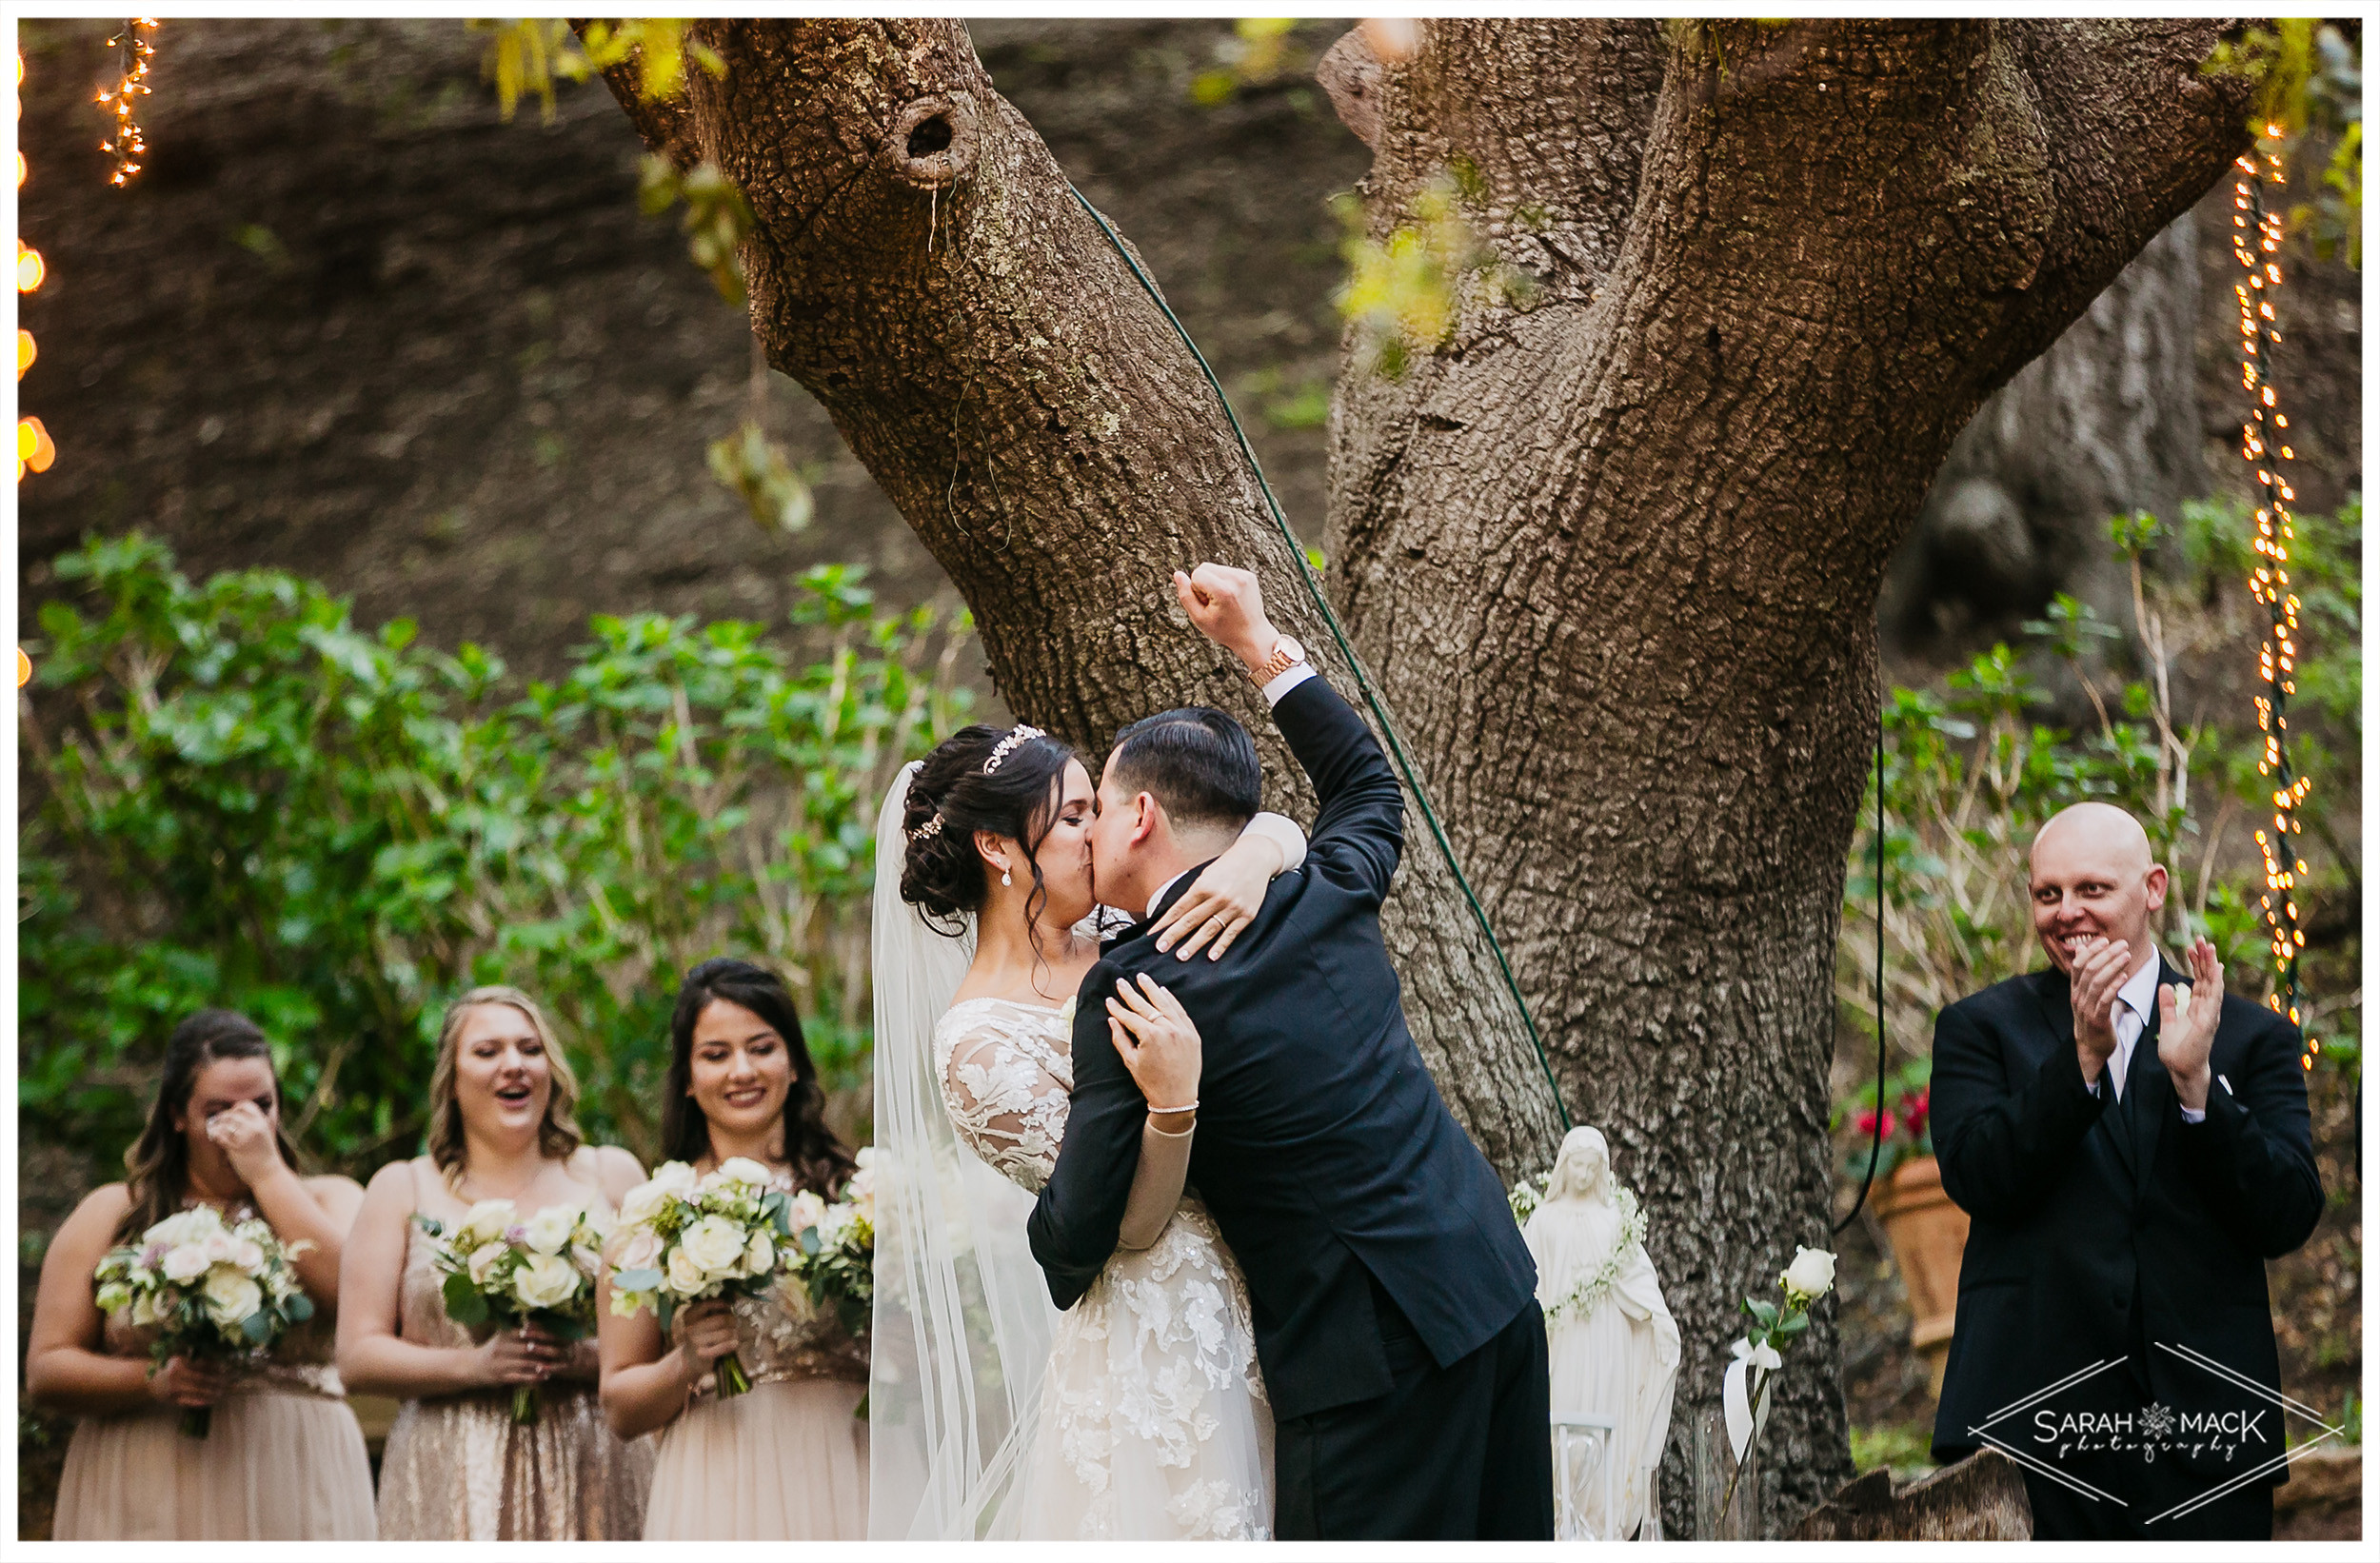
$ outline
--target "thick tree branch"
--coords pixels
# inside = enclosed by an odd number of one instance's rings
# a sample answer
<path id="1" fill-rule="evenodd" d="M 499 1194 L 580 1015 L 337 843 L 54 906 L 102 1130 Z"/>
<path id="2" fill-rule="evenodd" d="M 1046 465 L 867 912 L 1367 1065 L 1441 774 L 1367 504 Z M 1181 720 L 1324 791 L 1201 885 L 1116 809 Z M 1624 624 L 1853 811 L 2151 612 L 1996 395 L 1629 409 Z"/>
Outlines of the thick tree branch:
<path id="1" fill-rule="evenodd" d="M 690 30 L 727 62 L 724 77 L 688 71 L 684 132 L 639 115 L 639 126 L 710 158 L 749 200 L 757 224 L 744 254 L 753 326 L 771 365 L 807 386 L 970 603 L 995 682 L 1012 710 L 1098 754 L 1127 721 L 1176 704 L 1211 703 L 1234 710 L 1259 738 L 1278 801 L 1303 787 L 1245 676 L 1188 628 L 1168 585 L 1171 570 L 1209 557 L 1258 569 L 1277 622 L 1305 641 L 1343 692 L 1354 688 L 1305 593 L 1301 561 L 1273 526 L 1255 478 L 1201 370 L 1019 113 L 998 94 L 955 21 L 699 21 Z M 1556 1106 L 1495 963 L 1417 818 L 1385 932 L 1402 965 L 1417 1039 L 1453 1109 L 1508 1176 L 1546 1166 L 1560 1130 Z"/>

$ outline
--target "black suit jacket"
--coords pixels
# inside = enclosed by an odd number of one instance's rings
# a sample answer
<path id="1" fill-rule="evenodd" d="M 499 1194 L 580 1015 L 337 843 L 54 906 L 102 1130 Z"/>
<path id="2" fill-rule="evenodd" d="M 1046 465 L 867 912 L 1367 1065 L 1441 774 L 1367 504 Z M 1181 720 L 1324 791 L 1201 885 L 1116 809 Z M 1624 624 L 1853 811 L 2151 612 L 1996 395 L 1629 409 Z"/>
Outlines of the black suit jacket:
<path id="1" fill-rule="evenodd" d="M 2186 1123 L 2170 1076 L 2157 1058 L 2158 1019 L 2153 1014 L 2133 1048 L 2122 1104 L 2085 1086 L 2074 1046 L 2069 979 L 2053 969 L 2009 979 L 1943 1010 L 1937 1019 L 1932 1078 L 1933 1137 L 1945 1191 L 1973 1219 L 1960 1272 L 1956 1317 L 1933 1449 L 1946 1462 L 1979 1446 L 1973 1429 L 2008 1406 L 2099 1360 L 2128 1358 L 2094 1393 L 2184 1412 L 2265 1407 L 2266 1457 L 2282 1450 L 2279 1409 L 2166 1350 L 2178 1345 L 2277 1392 L 2280 1378 L 2263 1261 L 2303 1244 L 2324 1209 L 2312 1152 L 2297 1028 L 2266 1008 L 2232 996 L 2223 999 L 2204 1122 Z M 2012 1443 L 2032 1436 L 2020 1416 L 1990 1430 Z M 2234 1474 L 2262 1461 L 2234 1451 L 2220 1466 Z M 2191 985 L 2161 958 L 2160 984 Z"/>
<path id="2" fill-rule="evenodd" d="M 1363 721 L 1318 676 L 1294 688 L 1275 708 L 1275 721 L 1314 784 L 1320 803 L 1304 865 L 1274 880 L 1259 915 L 1220 962 L 1157 951 L 1144 921 L 1110 942 L 1081 986 L 1072 1039 L 1075 1082 L 1061 1155 L 1027 1225 L 1032 1248 L 1060 1307 L 1072 1307 L 1113 1253 L 1140 1142 L 1146 1106 L 1112 1045 L 1104 1002 L 1122 974 L 1149 973 L 1177 996 L 1201 1031 L 1203 1068 L 1190 1177 L 1248 1278 L 1258 1351 L 1275 1415 L 1289 1418 L 1386 1394 L 1393 1384 L 1366 1275 L 1378 1279 L 1441 1367 L 1467 1355 L 1510 1323 L 1534 1297 L 1535 1269 L 1496 1173 L 1447 1111 L 1410 1037 L 1377 916 L 1401 854 L 1402 796 L 1394 773 Z M 1188 874 L 1168 890 L 1159 913 L 1196 878 Z"/>

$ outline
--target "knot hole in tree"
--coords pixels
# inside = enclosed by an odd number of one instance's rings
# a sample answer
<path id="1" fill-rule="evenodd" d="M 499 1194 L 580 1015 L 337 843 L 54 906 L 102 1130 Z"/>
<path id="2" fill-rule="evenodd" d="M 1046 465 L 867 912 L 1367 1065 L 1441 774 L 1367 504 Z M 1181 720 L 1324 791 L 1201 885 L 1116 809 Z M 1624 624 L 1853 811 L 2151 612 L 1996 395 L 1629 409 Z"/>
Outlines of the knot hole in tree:
<path id="1" fill-rule="evenodd" d="M 919 189 L 935 190 L 951 187 L 974 160 L 976 146 L 975 115 L 967 100 L 937 94 L 912 101 L 897 118 L 884 143 L 895 174 Z"/>

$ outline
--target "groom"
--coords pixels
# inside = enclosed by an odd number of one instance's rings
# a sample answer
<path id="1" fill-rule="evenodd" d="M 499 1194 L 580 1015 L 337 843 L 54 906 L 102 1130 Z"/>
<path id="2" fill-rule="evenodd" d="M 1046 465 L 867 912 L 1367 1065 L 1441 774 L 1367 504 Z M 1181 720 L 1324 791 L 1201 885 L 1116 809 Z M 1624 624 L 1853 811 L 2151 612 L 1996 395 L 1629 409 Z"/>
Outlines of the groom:
<path id="1" fill-rule="evenodd" d="M 1546 1338 L 1530 1259 L 1497 1176 L 1445 1108 L 1408 1032 L 1378 916 L 1401 853 L 1402 793 L 1370 729 L 1266 621 L 1255 575 L 1208 564 L 1174 584 L 1192 623 L 1248 667 L 1320 801 L 1304 864 L 1274 880 L 1259 913 L 1219 962 L 1158 951 L 1149 929 L 1259 806 L 1260 771 L 1249 735 L 1224 713 L 1203 707 L 1162 713 L 1123 730 L 1106 764 L 1092 838 L 1094 881 L 1103 901 L 1148 914 L 1106 946 L 1081 988 L 1072 1039 L 1075 1081 L 1061 1155 L 1027 1225 L 1033 1252 L 1061 1308 L 1081 1297 L 1114 1252 L 1148 1108 L 1112 1044 L 1106 1004 L 1124 979 L 1147 973 L 1174 993 L 1200 1028 L 1204 1064 L 1190 1177 L 1248 1278 L 1257 1348 L 1276 1422 L 1276 1532 L 1281 1539 L 1551 1539 L 1553 1524 Z"/>

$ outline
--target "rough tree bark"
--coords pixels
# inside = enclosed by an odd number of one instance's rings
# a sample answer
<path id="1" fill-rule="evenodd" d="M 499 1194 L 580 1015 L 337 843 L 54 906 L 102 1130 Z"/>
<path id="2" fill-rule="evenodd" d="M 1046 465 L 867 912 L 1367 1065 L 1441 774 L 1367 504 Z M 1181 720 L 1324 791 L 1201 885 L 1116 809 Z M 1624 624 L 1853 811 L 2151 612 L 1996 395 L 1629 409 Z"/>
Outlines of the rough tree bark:
<path id="1" fill-rule="evenodd" d="M 2195 347 L 2200 292 L 2197 218 L 2187 211 L 2160 233 L 2057 341 L 1989 399 L 1956 438 L 1884 584 L 1878 617 L 1893 649 L 1958 657 L 2012 631 L 2011 620 L 2035 613 L 2057 591 L 2072 592 L 2114 624 L 2131 630 L 2130 579 L 2115 558 L 2105 524 L 2110 516 L 2140 508 L 2178 524 L 2180 503 L 2206 490 Z"/>
<path id="2" fill-rule="evenodd" d="M 1738 1296 L 1768 1289 L 1795 1243 L 1825 1240 L 1830 976 L 1845 856 L 1875 726 L 1874 604 L 1884 565 L 1958 429 L 1987 395 L 2048 345 L 2245 144 L 2243 87 L 2198 74 L 2220 23 L 1830 21 L 1787 25 L 1567 20 L 1421 23 L 1414 53 L 1382 62 L 1351 34 L 1323 75 L 1377 154 L 1365 193 L 1376 236 L 1393 229 L 1420 188 L 1459 163 L 1465 218 L 1537 286 L 1530 308 L 1479 296 L 1401 379 L 1343 375 L 1335 406 L 1331 586 L 1512 953 L 1574 1115 L 1603 1126 L 1653 1215 L 1653 1250 L 1687 1341 L 1680 1416 L 1715 1390 Z M 683 165 L 709 157 L 752 199 L 751 318 L 772 364 L 809 387 L 973 604 L 1001 693 L 1021 715 L 1095 747 L 1129 717 L 1191 699 L 1259 714 L 1242 681 L 1182 627 L 1162 584 L 1176 563 L 1206 556 L 1256 563 L 1289 629 L 1325 646 L 1211 391 L 951 21 L 698 22 L 728 70 L 661 109 L 612 84 L 648 141 Z M 1443 1091 L 1506 1174 L 1544 1164 L 1554 1134 L 1542 1080 L 1418 825 L 1390 920 L 1413 1018 Z M 1849 1472 L 1831 1311 L 1824 1308 L 1769 1428 L 1773 1529 L 1822 1500 Z M 1687 1494 L 1674 1441 L 1667 1509 L 1677 1535 Z"/>

